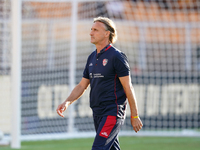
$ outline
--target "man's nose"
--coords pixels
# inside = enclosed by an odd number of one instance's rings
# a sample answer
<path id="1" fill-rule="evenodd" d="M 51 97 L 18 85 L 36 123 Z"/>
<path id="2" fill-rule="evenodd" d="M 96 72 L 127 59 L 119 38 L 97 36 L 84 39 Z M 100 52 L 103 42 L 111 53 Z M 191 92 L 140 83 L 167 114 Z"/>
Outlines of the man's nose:
<path id="1" fill-rule="evenodd" d="M 91 32 L 90 30 L 90 36 L 94 35 L 93 34 L 92 30 Z"/>

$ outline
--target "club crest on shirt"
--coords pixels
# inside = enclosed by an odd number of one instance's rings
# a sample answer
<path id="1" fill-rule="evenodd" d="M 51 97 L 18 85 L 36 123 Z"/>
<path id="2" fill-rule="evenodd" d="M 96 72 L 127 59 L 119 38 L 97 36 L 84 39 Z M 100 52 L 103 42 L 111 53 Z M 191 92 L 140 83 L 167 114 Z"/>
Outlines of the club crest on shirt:
<path id="1" fill-rule="evenodd" d="M 108 64 L 108 59 L 103 59 L 103 66 L 106 66 L 107 62 Z"/>

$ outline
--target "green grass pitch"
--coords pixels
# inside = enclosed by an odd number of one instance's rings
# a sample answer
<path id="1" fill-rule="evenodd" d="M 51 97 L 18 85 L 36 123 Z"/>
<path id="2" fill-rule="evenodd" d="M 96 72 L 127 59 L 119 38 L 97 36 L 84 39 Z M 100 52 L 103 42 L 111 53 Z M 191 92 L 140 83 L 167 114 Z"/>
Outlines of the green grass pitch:
<path id="1" fill-rule="evenodd" d="M 119 137 L 120 141 L 121 149 L 124 150 L 200 150 L 200 137 Z M 74 139 L 60 140 L 44 141 L 40 141 L 22 142 L 21 149 L 22 150 L 90 150 L 93 140 L 93 138 L 88 138 L 86 139 Z M 11 150 L 10 146 L 4 147 L 0 147 L 1 150 Z"/>

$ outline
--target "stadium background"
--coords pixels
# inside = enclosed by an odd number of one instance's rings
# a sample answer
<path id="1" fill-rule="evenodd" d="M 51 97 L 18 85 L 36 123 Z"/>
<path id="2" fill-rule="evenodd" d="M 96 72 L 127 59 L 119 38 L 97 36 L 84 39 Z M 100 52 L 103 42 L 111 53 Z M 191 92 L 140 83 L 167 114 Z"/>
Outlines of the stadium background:
<path id="1" fill-rule="evenodd" d="M 65 113 L 66 117 L 65 119 L 60 118 L 55 112 L 57 105 L 65 99 L 71 90 L 70 83 L 71 46 L 73 30 L 75 34 L 75 45 L 74 70 L 75 74 L 74 79 L 75 85 L 80 81 L 87 57 L 96 48 L 89 42 L 90 38 L 89 34 L 92 23 L 94 17 L 101 16 L 105 16 L 113 19 L 116 24 L 118 32 L 118 41 L 113 45 L 125 52 L 129 59 L 131 69 L 132 79 L 138 101 L 139 113 L 144 125 L 142 135 L 150 134 L 157 135 L 163 134 L 172 135 L 178 133 L 182 136 L 194 136 L 199 135 L 200 121 L 200 87 L 199 89 L 200 78 L 200 1 L 196 0 L 134 0 L 112 1 L 93 1 L 81 0 L 77 2 L 76 24 L 72 25 L 73 7 L 71 1 L 59 1 L 45 0 L 41 1 L 27 0 L 22 0 L 22 60 L 21 121 L 21 132 L 22 136 L 34 137 L 35 140 L 40 139 L 41 135 L 47 135 L 43 137 L 54 139 L 51 134 L 62 134 L 74 133 L 86 133 L 86 135 L 94 131 L 92 113 L 89 107 L 88 90 L 74 105 L 69 111 Z M 11 76 L 11 4 L 12 0 L 0 0 L 0 119 L 0 129 L 6 135 L 11 134 L 11 108 L 10 89 L 12 85 Z M 134 135 L 129 121 L 130 114 L 128 109 L 126 122 L 122 129 L 126 133 Z"/>

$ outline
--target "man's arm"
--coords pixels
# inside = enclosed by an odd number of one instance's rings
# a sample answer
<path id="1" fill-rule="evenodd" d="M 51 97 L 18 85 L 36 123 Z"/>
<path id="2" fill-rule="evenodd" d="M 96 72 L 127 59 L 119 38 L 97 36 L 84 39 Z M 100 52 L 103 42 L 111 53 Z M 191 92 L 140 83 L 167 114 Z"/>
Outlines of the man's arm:
<path id="1" fill-rule="evenodd" d="M 137 104 L 134 90 L 132 85 L 130 76 L 127 76 L 123 77 L 119 77 L 121 83 L 123 87 L 125 92 L 128 99 L 129 104 L 131 113 L 131 116 L 138 116 L 139 115 L 138 112 Z M 139 117 L 133 118 L 131 117 L 131 123 L 133 127 L 133 129 L 136 133 L 137 132 L 141 129 L 143 125 Z"/>
<path id="2" fill-rule="evenodd" d="M 67 107 L 83 95 L 83 94 L 89 85 L 90 83 L 89 79 L 83 78 L 82 79 L 79 83 L 72 91 L 68 98 L 62 103 L 58 106 L 57 110 L 56 110 L 59 116 L 60 115 L 62 117 L 64 117 L 63 113 L 67 108 Z"/>

